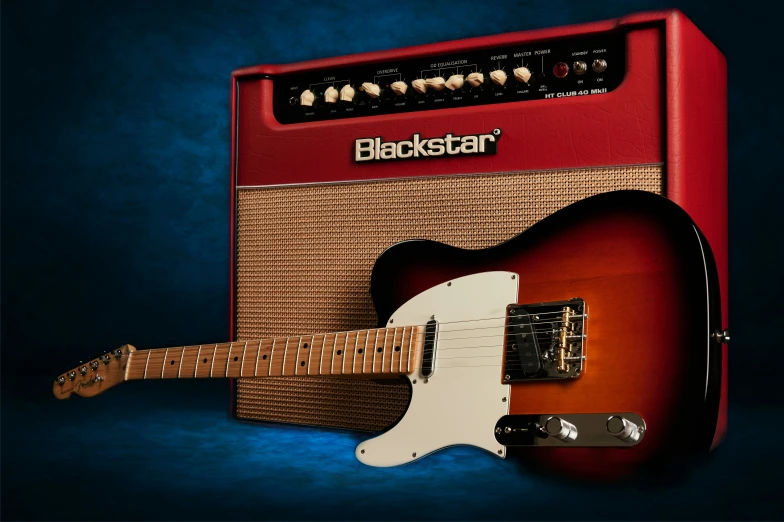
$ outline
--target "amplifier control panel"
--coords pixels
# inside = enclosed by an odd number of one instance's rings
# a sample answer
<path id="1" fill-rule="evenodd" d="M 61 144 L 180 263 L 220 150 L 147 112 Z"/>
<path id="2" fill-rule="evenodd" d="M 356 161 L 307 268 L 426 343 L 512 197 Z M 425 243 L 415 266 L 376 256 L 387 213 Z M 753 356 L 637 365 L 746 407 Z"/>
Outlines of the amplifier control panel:
<path id="1" fill-rule="evenodd" d="M 622 82 L 625 70 L 625 35 L 622 31 L 605 34 L 460 52 L 447 55 L 344 67 L 328 70 L 316 70 L 274 77 L 274 115 L 279 122 L 285 124 L 482 105 L 602 94 L 612 91 Z"/>

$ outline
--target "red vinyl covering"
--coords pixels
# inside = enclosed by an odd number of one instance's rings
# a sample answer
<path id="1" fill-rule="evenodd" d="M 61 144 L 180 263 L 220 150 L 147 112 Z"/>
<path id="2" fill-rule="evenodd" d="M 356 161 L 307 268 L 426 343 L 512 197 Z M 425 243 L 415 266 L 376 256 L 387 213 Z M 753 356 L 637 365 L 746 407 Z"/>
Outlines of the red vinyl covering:
<path id="1" fill-rule="evenodd" d="M 235 70 L 232 83 L 231 242 L 232 261 L 235 247 L 235 187 L 337 181 L 651 163 L 665 163 L 666 195 L 687 210 L 706 236 L 716 258 L 721 288 L 723 325 L 727 326 L 727 152 L 726 63 L 723 56 L 681 12 L 673 10 L 637 14 L 601 22 L 506 34 L 283 65 L 263 65 Z M 272 109 L 273 81 L 262 76 L 403 59 L 610 31 L 627 30 L 627 65 L 625 81 L 612 92 L 601 95 L 531 101 L 284 125 L 275 120 Z M 381 136 L 386 140 L 408 139 L 417 132 L 427 136 L 479 134 L 490 132 L 496 127 L 504 130 L 497 155 L 441 158 L 437 160 L 358 164 L 351 161 L 355 138 Z M 713 445 L 720 443 L 727 429 L 727 349 L 723 346 L 722 387 L 719 417 Z M 234 336 L 234 273 L 231 269 L 230 336 Z"/>

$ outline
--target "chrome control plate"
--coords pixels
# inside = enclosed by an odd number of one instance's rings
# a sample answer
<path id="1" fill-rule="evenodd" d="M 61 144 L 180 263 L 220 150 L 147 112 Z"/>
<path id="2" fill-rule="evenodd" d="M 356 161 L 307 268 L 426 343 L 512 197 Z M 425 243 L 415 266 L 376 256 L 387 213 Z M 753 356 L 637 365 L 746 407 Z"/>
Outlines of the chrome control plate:
<path id="1" fill-rule="evenodd" d="M 508 415 L 500 418 L 495 427 L 495 439 L 504 446 L 555 446 L 578 447 L 630 447 L 640 443 L 644 438 L 647 427 L 643 418 L 636 413 L 624 412 L 610 412 L 606 413 Z"/>

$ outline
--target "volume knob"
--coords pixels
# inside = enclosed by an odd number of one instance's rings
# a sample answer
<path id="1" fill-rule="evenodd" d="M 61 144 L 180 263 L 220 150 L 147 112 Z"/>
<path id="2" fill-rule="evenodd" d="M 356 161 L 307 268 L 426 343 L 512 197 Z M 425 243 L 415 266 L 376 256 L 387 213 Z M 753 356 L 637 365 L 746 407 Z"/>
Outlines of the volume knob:
<path id="1" fill-rule="evenodd" d="M 498 85 L 504 85 L 507 80 L 507 74 L 502 70 L 498 69 L 491 72 L 490 74 L 490 78 L 492 82 Z"/>
<path id="2" fill-rule="evenodd" d="M 519 67 L 515 68 L 513 72 L 516 80 L 522 83 L 528 83 L 531 77 L 531 73 L 529 69 L 525 67 Z"/>
<path id="3" fill-rule="evenodd" d="M 558 417 L 550 417 L 545 423 L 544 427 L 547 434 L 565 442 L 571 442 L 577 439 L 578 431 L 575 425 Z"/>
<path id="4" fill-rule="evenodd" d="M 471 72 L 466 78 L 466 82 L 472 87 L 477 87 L 481 85 L 484 81 L 484 77 L 482 73 L 478 72 Z"/>
<path id="5" fill-rule="evenodd" d="M 606 425 L 608 432 L 612 435 L 625 442 L 631 443 L 639 440 L 641 432 L 640 428 L 634 423 L 623 417 L 615 415 L 608 418 Z"/>
<path id="6" fill-rule="evenodd" d="M 312 106 L 315 99 L 315 95 L 309 90 L 304 90 L 300 96 L 300 105 L 305 106 Z"/>
<path id="7" fill-rule="evenodd" d="M 330 86 L 325 90 L 324 95 L 324 102 L 332 104 L 337 103 L 339 94 L 337 90 L 334 86 Z"/>
<path id="8" fill-rule="evenodd" d="M 391 90 L 397 95 L 404 95 L 407 91 L 408 86 L 405 82 L 401 81 L 395 81 L 390 86 Z"/>

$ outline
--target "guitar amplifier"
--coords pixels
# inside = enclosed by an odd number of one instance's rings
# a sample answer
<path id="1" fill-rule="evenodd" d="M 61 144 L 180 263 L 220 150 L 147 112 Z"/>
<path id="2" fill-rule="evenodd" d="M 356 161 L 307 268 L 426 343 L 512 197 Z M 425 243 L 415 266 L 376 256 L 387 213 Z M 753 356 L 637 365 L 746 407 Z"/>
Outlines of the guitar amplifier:
<path id="1" fill-rule="evenodd" d="M 727 124 L 726 61 L 722 54 L 680 11 L 663 11 L 633 15 L 603 22 L 477 38 L 286 65 L 264 65 L 236 70 L 232 85 L 231 242 L 231 335 L 234 340 L 369 328 L 377 324 L 369 293 L 369 278 L 375 258 L 389 245 L 407 239 L 430 239 L 473 250 L 501 243 L 569 203 L 606 191 L 637 189 L 664 195 L 686 209 L 708 239 L 719 270 L 723 325 L 727 324 Z M 393 424 L 406 410 L 410 392 L 405 382 L 303 377 L 269 378 L 240 378 L 233 383 L 232 411 L 235 418 L 376 431 Z M 726 348 L 723 344 L 721 407 L 714 446 L 726 431 Z M 641 320 L 628 323 L 643 335 L 656 335 L 656 325 Z"/>

